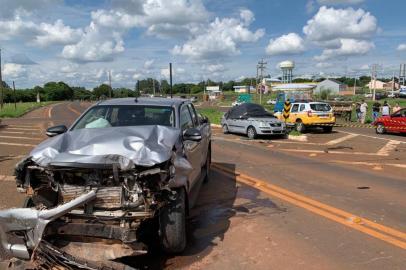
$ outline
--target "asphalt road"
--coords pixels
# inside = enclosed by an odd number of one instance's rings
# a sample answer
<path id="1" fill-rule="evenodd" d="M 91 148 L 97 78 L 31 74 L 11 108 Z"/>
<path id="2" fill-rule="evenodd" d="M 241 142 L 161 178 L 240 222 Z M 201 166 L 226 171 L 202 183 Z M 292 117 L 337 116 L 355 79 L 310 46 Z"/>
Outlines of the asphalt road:
<path id="1" fill-rule="evenodd" d="M 156 252 L 134 258 L 126 258 L 125 262 L 133 266 L 146 269 L 303 269 L 403 269 L 406 264 L 406 201 L 404 196 L 406 189 L 406 140 L 404 136 L 393 135 L 377 136 L 373 129 L 359 128 L 337 128 L 333 134 L 308 133 L 306 143 L 278 138 L 269 140 L 268 138 L 252 141 L 238 135 L 222 134 L 219 129 L 214 129 L 213 142 L 213 166 L 210 182 L 203 187 L 196 206 L 189 217 L 188 228 L 189 245 L 185 253 L 171 258 Z M 44 138 L 44 131 L 47 126 L 58 124 L 70 124 L 89 105 L 77 102 L 58 104 L 36 110 L 19 119 L 4 120 L 5 127 L 0 128 L 0 208 L 22 205 L 23 196 L 17 193 L 11 176 L 14 164 Z"/>

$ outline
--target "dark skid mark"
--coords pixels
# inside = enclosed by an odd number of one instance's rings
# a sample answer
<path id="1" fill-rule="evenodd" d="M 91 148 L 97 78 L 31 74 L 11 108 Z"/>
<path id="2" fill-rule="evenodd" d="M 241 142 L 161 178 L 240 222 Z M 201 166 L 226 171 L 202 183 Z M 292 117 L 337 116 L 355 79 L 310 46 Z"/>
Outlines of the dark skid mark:
<path id="1" fill-rule="evenodd" d="M 370 189 L 370 187 L 366 186 L 361 186 L 357 187 L 357 189 Z"/>

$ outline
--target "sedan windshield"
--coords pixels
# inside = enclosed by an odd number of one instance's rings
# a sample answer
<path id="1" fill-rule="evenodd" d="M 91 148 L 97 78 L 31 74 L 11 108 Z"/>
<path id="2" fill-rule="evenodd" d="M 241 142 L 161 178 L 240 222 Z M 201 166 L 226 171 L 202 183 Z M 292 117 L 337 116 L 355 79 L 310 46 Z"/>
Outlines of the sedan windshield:
<path id="1" fill-rule="evenodd" d="M 170 126 L 175 126 L 173 109 L 170 107 L 162 106 L 134 105 L 128 106 L 118 105 L 116 106 L 112 105 L 110 106 L 102 105 L 91 108 L 75 125 L 72 129 L 95 128 L 120 127 L 125 126 L 157 125 Z"/>

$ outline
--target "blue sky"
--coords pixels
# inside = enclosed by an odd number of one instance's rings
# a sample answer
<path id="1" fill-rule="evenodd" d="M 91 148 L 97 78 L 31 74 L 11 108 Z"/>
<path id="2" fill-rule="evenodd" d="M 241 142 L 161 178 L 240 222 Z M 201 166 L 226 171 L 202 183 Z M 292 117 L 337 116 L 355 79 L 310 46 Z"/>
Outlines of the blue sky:
<path id="1" fill-rule="evenodd" d="M 111 69 L 113 87 L 133 87 L 136 80 L 148 77 L 163 79 L 168 77 L 167 63 L 173 62 L 175 82 L 194 82 L 205 79 L 220 80 L 233 80 L 256 75 L 256 62 L 263 57 L 268 63 L 267 73 L 274 77 L 281 75 L 276 65 L 283 60 L 293 60 L 296 64 L 294 76 L 358 76 L 370 73 L 369 68 L 374 63 L 380 64 L 379 75 L 388 76 L 398 72 L 399 63 L 406 63 L 406 24 L 402 13 L 406 8 L 406 0 L 264 0 L 260 1 L 236 0 L 217 1 L 213 0 L 122 0 L 107 1 L 45 0 L 0 0 L 0 44 L 3 54 L 3 78 L 10 83 L 13 79 L 19 87 L 30 87 L 43 84 L 48 81 L 65 81 L 73 85 L 79 85 L 91 88 L 107 80 L 107 72 Z"/>

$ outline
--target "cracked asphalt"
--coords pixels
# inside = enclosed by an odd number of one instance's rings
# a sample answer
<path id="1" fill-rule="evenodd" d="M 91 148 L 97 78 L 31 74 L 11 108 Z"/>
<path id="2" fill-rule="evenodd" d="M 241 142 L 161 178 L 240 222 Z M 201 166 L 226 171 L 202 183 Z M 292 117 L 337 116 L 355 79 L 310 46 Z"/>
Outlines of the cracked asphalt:
<path id="1" fill-rule="evenodd" d="M 372 129 L 352 128 L 336 128 L 333 134 L 307 133 L 307 142 L 300 142 L 279 138 L 263 138 L 252 141 L 238 135 L 222 134 L 220 129 L 213 128 L 213 166 L 210 182 L 203 186 L 196 205 L 188 220 L 188 247 L 183 254 L 171 257 L 155 252 L 122 260 L 127 264 L 142 269 L 377 269 L 403 269 L 406 264 L 406 197 L 406 137 L 395 135 L 377 136 Z M 35 110 L 18 119 L 4 119 L 0 131 L 0 208 L 19 207 L 25 198 L 16 191 L 12 176 L 14 165 L 36 145 L 46 138 L 44 131 L 49 126 L 59 124 L 71 124 L 90 104 L 75 102 L 63 102 Z"/>

